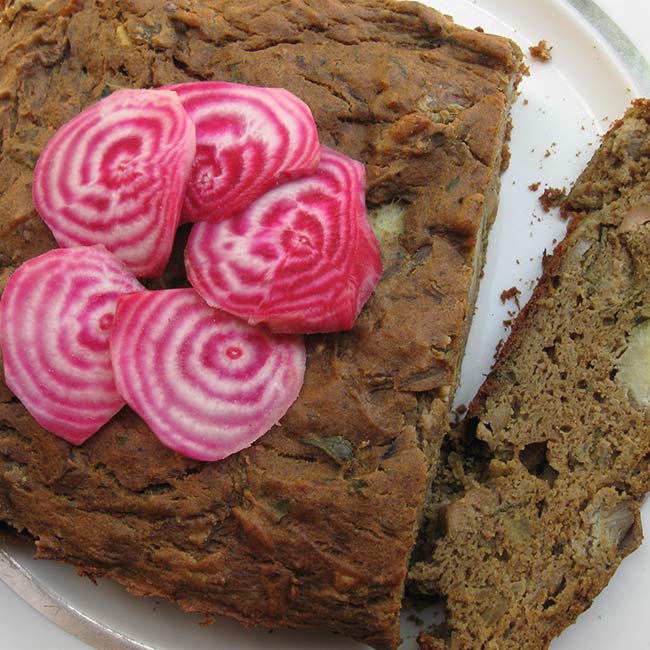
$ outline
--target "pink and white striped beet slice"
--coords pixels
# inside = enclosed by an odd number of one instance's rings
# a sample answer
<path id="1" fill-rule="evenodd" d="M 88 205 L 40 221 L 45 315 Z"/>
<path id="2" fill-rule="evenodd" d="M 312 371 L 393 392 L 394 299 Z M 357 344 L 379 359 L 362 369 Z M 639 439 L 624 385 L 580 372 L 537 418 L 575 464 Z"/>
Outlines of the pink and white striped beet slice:
<path id="1" fill-rule="evenodd" d="M 264 323 L 274 331 L 310 333 L 350 329 L 381 276 L 381 259 L 378 244 L 367 219 L 364 194 L 365 170 L 363 164 L 323 147 L 319 168 L 314 175 L 290 182 L 270 191 L 232 219 L 218 223 L 198 223 L 193 227 L 185 252 L 185 261 L 188 277 L 194 288 L 209 304 L 239 316 L 252 324 Z"/>
<path id="2" fill-rule="evenodd" d="M 294 178 L 311 173 L 316 169 L 320 156 L 320 148 L 315 122 L 308 106 L 285 89 L 256 87 L 224 82 L 194 82 L 165 87 L 177 93 L 185 109 L 196 126 L 197 146 L 196 155 L 183 209 L 182 221 L 219 221 L 234 215 L 275 185 Z"/>
<path id="3" fill-rule="evenodd" d="M 40 156 L 34 172 L 33 197 L 35 207 L 62 247 L 102 244 L 121 259 L 136 276 L 145 278 L 160 276 L 169 258 L 195 153 L 195 128 L 175 93 L 168 91 L 123 89 L 90 106 L 60 128 L 47 144 Z"/>
<path id="4" fill-rule="evenodd" d="M 132 409 L 140 415 L 163 444 L 190 458 L 209 461 L 221 459 L 249 446 L 277 423 L 297 397 L 303 382 L 306 358 L 304 343 L 301 336 L 275 335 L 265 329 L 252 326 L 222 311 L 211 308 L 191 289 L 173 289 L 132 294 L 119 299 L 114 327 L 110 340 L 111 354 L 118 389 Z"/>
<path id="5" fill-rule="evenodd" d="M 82 444 L 126 404 L 116 390 L 110 358 L 108 338 L 113 321 L 118 296 L 127 292 L 142 291 L 143 287 L 118 259 L 101 246 L 52 250 L 21 265 L 8 280 L 0 302 L 0 345 L 2 350 L 6 383 L 32 416 L 47 430 L 74 444 Z"/>

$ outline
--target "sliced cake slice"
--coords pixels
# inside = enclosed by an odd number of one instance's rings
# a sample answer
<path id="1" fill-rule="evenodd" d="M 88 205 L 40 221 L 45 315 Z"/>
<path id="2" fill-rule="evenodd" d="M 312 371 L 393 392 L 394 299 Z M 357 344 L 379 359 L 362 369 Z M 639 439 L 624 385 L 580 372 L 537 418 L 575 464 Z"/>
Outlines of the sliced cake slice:
<path id="1" fill-rule="evenodd" d="M 143 422 L 126 408 L 83 446 L 73 447 L 43 431 L 3 385 L 0 394 L 0 519 L 35 537 L 38 557 L 68 561 L 90 576 L 106 575 L 126 585 L 132 593 L 162 596 L 208 616 L 226 614 L 248 625 L 328 628 L 384 649 L 399 643 L 399 615 L 408 561 L 417 533 L 429 479 L 428 472 L 448 424 L 449 396 L 454 387 L 472 307 L 486 229 L 494 217 L 508 131 L 508 111 L 520 73 L 521 51 L 509 40 L 462 28 L 440 13 L 413 2 L 274 0 L 212 1 L 55 0 L 8 5 L 0 25 L 0 50 L 5 58 L 0 73 L 0 264 L 5 278 L 20 262 L 53 246 L 52 238 L 32 208 L 30 193 L 32 169 L 42 147 L 61 124 L 115 88 L 155 86 L 205 78 L 289 89 L 312 107 L 322 142 L 364 162 L 368 173 L 367 203 L 382 246 L 384 277 L 351 332 L 308 338 L 308 365 L 302 394 L 280 424 L 249 449 L 214 464 L 191 461 L 162 447 Z M 177 257 L 158 286 L 181 285 L 185 280 Z"/>
<path id="2" fill-rule="evenodd" d="M 439 596 L 446 607 L 446 623 L 422 636 L 422 649 L 541 649 L 575 619 L 607 584 L 622 559 L 640 544 L 639 506 L 650 485 L 650 100 L 638 100 L 612 128 L 574 187 L 562 209 L 570 220 L 568 235 L 545 264 L 545 272 L 529 303 L 519 316 L 495 366 L 471 406 L 467 420 L 446 441 L 440 473 L 434 482 L 429 507 L 426 554 L 411 571 L 411 584 L 415 591 Z"/>

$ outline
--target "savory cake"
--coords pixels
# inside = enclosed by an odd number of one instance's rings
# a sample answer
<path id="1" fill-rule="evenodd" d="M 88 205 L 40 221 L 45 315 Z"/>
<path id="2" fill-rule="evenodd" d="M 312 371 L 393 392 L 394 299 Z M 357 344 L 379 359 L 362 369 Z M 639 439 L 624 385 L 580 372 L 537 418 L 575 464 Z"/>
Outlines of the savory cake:
<path id="1" fill-rule="evenodd" d="M 562 209 L 570 219 L 569 234 L 546 263 L 544 275 L 500 354 L 495 367 L 471 405 L 468 420 L 447 439 L 438 477 L 434 480 L 428 516 L 427 551 L 411 572 L 411 585 L 418 591 L 439 596 L 447 609 L 446 623 L 421 638 L 423 649 L 543 649 L 587 607 L 608 582 L 622 559 L 639 545 L 642 535 L 638 508 L 650 486 L 650 116 L 650 100 L 637 100 L 622 119 L 615 123 L 569 195 Z"/>
<path id="2" fill-rule="evenodd" d="M 448 422 L 449 404 L 468 327 L 486 230 L 495 214 L 500 171 L 507 162 L 508 111 L 520 73 L 521 52 L 509 40 L 456 26 L 450 19 L 417 3 L 384 1 L 176 0 L 30 0 L 4 3 L 0 28 L 0 269 L 3 282 L 21 262 L 54 246 L 53 238 L 35 212 L 31 200 L 32 171 L 41 149 L 59 126 L 94 101 L 121 87 L 153 87 L 182 81 L 215 79 L 287 88 L 312 107 L 322 142 L 364 162 L 368 173 L 367 204 L 382 247 L 385 275 L 351 332 L 308 337 L 308 368 L 302 394 L 281 423 L 249 449 L 214 464 L 191 461 L 163 448 L 139 418 L 126 408 L 83 446 L 72 446 L 41 429 L 4 385 L 0 389 L 0 519 L 35 538 L 38 557 L 68 561 L 92 577 L 106 575 L 127 586 L 132 593 L 162 596 L 191 611 L 232 616 L 247 625 L 322 627 L 341 632 L 380 648 L 393 648 L 399 643 L 399 614 L 408 560 L 416 537 L 432 464 Z M 175 258 L 157 287 L 183 285 L 181 232 Z"/>

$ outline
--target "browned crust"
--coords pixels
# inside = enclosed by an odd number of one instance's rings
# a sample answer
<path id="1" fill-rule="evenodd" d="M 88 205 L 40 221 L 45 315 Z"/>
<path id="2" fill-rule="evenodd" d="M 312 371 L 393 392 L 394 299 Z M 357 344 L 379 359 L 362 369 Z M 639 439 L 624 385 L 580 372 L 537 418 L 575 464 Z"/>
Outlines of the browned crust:
<path id="1" fill-rule="evenodd" d="M 0 393 L 0 518 L 35 535 L 39 557 L 70 561 L 90 576 L 106 575 L 126 585 L 132 593 L 164 596 L 191 611 L 232 616 L 247 625 L 326 627 L 382 648 L 394 648 L 399 642 L 399 613 L 404 580 L 428 481 L 428 469 L 448 420 L 448 395 L 455 379 L 463 340 L 480 223 L 494 210 L 508 105 L 519 71 L 520 53 L 510 41 L 461 29 L 439 14 L 416 3 L 250 0 L 245 2 L 207 1 L 120 0 L 114 3 L 53 1 L 7 5 L 0 31 L 0 124 L 4 157 L 0 158 L 0 266 L 3 280 L 22 261 L 54 245 L 30 202 L 31 171 L 40 149 L 60 124 L 115 87 L 159 85 L 192 79 L 220 79 L 288 88 L 311 104 L 323 141 L 366 163 L 369 206 L 396 202 L 404 207 L 404 233 L 382 243 L 386 273 L 352 333 L 310 337 L 307 376 L 300 399 L 279 425 L 253 447 L 220 463 L 196 463 L 165 450 L 127 408 L 82 447 L 74 448 L 39 429 L 1 383 Z M 157 286 L 169 286 L 180 281 L 177 262 Z"/>

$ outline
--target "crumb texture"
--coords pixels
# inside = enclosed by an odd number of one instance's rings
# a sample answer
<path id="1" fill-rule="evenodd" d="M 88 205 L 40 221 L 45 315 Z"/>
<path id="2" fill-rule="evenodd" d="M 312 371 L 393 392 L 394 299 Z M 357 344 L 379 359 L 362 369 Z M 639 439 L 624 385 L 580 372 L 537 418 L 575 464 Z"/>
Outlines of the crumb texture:
<path id="1" fill-rule="evenodd" d="M 636 373 L 629 359 L 630 350 L 647 356 L 650 298 L 650 102 L 638 100 L 611 130 L 562 206 L 570 221 L 569 234 L 547 261 L 544 276 L 518 320 L 491 373 L 470 408 L 470 418 L 446 440 L 440 473 L 433 484 L 426 539 L 427 553 L 411 572 L 412 589 L 442 598 L 447 610 L 446 624 L 421 636 L 422 649 L 542 649 L 586 608 L 607 583 L 623 558 L 640 544 L 639 506 L 650 485 L 650 413 L 647 407 L 647 373 Z"/>
<path id="2" fill-rule="evenodd" d="M 323 142 L 365 162 L 368 174 L 367 200 L 371 211 L 380 211 L 384 277 L 352 332 L 309 337 L 307 374 L 301 396 L 280 424 L 254 446 L 220 463 L 205 464 L 186 460 L 161 447 L 142 421 L 126 408 L 84 446 L 72 447 L 41 430 L 0 382 L 0 519 L 35 536 L 39 557 L 67 560 L 89 575 L 107 575 L 126 585 L 132 593 L 164 596 L 195 612 L 230 615 L 248 625 L 326 627 L 382 648 L 395 648 L 399 639 L 399 611 L 406 570 L 425 495 L 428 469 L 448 420 L 448 396 L 456 378 L 476 264 L 475 254 L 482 224 L 494 211 L 511 94 L 519 74 L 521 54 L 510 41 L 458 27 L 439 13 L 412 2 L 309 0 L 204 1 L 120 0 L 5 1 L 0 28 L 0 268 L 2 283 L 20 262 L 53 247 L 54 241 L 35 213 L 31 199 L 32 171 L 41 149 L 59 126 L 86 106 L 117 89 L 211 79 L 288 88 L 312 107 Z M 182 258 L 184 227 L 165 277 L 148 285 L 154 288 L 184 285 Z"/>
<path id="3" fill-rule="evenodd" d="M 532 58 L 536 59 L 543 62 L 546 62 L 552 59 L 552 52 L 553 47 L 548 44 L 546 40 L 541 40 L 535 45 L 529 47 L 529 51 Z"/>

